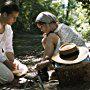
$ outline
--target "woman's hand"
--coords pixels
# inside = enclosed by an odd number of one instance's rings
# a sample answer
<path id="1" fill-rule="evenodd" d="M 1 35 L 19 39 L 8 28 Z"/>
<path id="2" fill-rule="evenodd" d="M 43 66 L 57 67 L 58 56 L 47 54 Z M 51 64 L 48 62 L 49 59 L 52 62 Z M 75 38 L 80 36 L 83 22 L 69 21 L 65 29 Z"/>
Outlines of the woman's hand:
<path id="1" fill-rule="evenodd" d="M 50 61 L 48 60 L 44 61 L 43 61 L 37 64 L 36 66 L 36 70 L 40 70 L 49 65 Z"/>
<path id="2" fill-rule="evenodd" d="M 3 63 L 11 70 L 13 71 L 17 69 L 16 63 L 15 65 L 12 61 L 7 60 L 6 59 Z"/>

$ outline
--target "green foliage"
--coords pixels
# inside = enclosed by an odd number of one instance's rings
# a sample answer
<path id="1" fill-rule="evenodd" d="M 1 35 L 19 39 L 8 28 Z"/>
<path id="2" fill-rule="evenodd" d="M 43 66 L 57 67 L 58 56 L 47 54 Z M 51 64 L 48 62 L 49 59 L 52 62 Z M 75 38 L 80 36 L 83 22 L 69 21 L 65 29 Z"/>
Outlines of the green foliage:
<path id="1" fill-rule="evenodd" d="M 52 3 L 52 0 L 12 0 L 15 2 L 19 5 L 20 9 L 20 14 L 18 18 L 16 23 L 13 26 L 14 30 L 17 32 L 27 32 L 33 34 L 41 34 L 41 31 L 36 27 L 35 20 L 38 14 L 43 11 L 48 11 L 56 15 L 58 19 L 61 23 L 65 23 L 73 27 L 79 32 L 84 35 L 87 35 L 85 34 L 85 30 L 86 31 L 90 30 L 89 27 L 90 29 L 90 9 L 89 9 L 90 7 L 88 7 L 84 8 L 85 4 L 86 5 L 90 6 L 88 2 L 87 4 L 88 0 L 68 0 L 68 6 L 66 7 L 63 6 L 62 1 L 62 0 L 61 1 L 56 3 Z M 86 36 L 84 37 L 88 38 Z M 81 2 L 76 2 L 79 1 Z"/>
<path id="2" fill-rule="evenodd" d="M 90 41 L 90 28 L 88 31 L 82 32 L 83 38 L 84 38 L 88 41 Z"/>
<path id="3" fill-rule="evenodd" d="M 49 11 L 53 13 L 54 13 L 57 11 L 50 6 L 51 2 L 51 0 L 44 0 L 46 1 L 38 0 L 30 0 L 32 1 L 28 0 L 26 1 L 22 2 L 24 3 L 19 3 L 20 11 L 20 15 L 18 19 L 18 22 L 20 23 L 16 23 L 16 25 L 14 25 L 14 30 L 16 28 L 17 29 L 21 28 L 19 29 L 22 29 L 17 31 L 23 31 L 28 32 L 34 34 L 38 34 L 42 32 L 39 30 L 38 29 L 36 26 L 35 21 L 36 18 L 39 13 L 43 11 Z M 18 24 L 19 28 L 17 28 L 17 26 Z M 19 25 L 20 24 L 22 25 Z"/>
<path id="4" fill-rule="evenodd" d="M 0 7 L 3 5 L 6 0 L 0 0 Z"/>

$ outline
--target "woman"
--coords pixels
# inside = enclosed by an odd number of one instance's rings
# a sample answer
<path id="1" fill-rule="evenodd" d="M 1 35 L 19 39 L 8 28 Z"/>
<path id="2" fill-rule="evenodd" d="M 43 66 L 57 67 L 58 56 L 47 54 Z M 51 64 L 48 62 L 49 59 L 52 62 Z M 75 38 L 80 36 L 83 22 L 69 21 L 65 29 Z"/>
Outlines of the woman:
<path id="1" fill-rule="evenodd" d="M 36 17 L 36 21 L 35 21 L 37 25 L 37 26 L 43 33 L 42 46 L 43 44 L 44 50 L 44 54 L 43 59 L 41 63 L 37 64 L 37 70 L 44 68 L 44 66 L 50 65 L 49 64 L 49 60 L 51 59 L 52 55 L 58 52 L 60 46 L 65 43 L 74 43 L 79 46 L 86 46 L 84 41 L 80 35 L 75 31 L 73 30 L 68 26 L 64 24 L 59 24 L 58 20 L 57 20 L 56 16 L 49 12 L 42 12 Z"/>
<path id="2" fill-rule="evenodd" d="M 15 71 L 17 68 L 16 64 L 13 63 L 15 63 L 14 60 L 15 62 L 14 58 L 13 43 L 12 44 L 13 32 L 11 26 L 15 21 L 16 23 L 16 20 L 19 14 L 19 9 L 17 5 L 14 3 L 9 1 L 5 3 L 1 9 L 0 22 L 0 84 L 3 84 L 13 81 L 14 77 L 13 72 L 16 73 Z"/>
<path id="3" fill-rule="evenodd" d="M 80 35 L 75 31 L 73 30 L 68 26 L 64 24 L 59 24 L 59 23 L 56 18 L 56 16 L 49 12 L 41 12 L 37 17 L 35 23 L 36 21 L 37 26 L 43 33 L 42 46 L 43 44 L 44 49 L 44 53 L 43 60 L 47 60 L 47 59 L 52 57 L 53 54 L 57 52 L 58 49 L 62 44 L 67 43 L 74 43 L 79 46 L 86 46 L 84 41 Z"/>

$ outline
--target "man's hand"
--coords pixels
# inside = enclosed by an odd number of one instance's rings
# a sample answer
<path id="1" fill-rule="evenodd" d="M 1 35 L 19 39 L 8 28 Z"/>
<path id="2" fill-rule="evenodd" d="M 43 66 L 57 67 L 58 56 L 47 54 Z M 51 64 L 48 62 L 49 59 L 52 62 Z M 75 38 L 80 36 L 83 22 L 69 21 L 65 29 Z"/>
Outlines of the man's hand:
<path id="1" fill-rule="evenodd" d="M 50 61 L 48 60 L 44 61 L 43 61 L 37 64 L 36 66 L 36 70 L 40 70 L 49 65 Z"/>
<path id="2" fill-rule="evenodd" d="M 15 65 L 12 61 L 6 60 L 3 62 L 10 70 L 14 71 L 15 69 L 16 71 L 16 63 Z"/>

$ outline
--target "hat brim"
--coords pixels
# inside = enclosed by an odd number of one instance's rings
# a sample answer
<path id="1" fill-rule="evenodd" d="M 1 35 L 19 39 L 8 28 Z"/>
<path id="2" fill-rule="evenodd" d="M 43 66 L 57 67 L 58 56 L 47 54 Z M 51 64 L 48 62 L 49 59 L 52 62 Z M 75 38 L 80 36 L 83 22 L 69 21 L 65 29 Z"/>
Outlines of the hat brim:
<path id="1" fill-rule="evenodd" d="M 52 60 L 58 63 L 67 64 L 73 64 L 78 63 L 82 61 L 88 56 L 89 52 L 88 48 L 86 47 L 78 47 L 79 51 L 79 54 L 77 59 L 70 61 L 72 60 L 64 60 L 59 57 L 59 51 L 58 53 L 53 55 L 52 58 Z"/>

